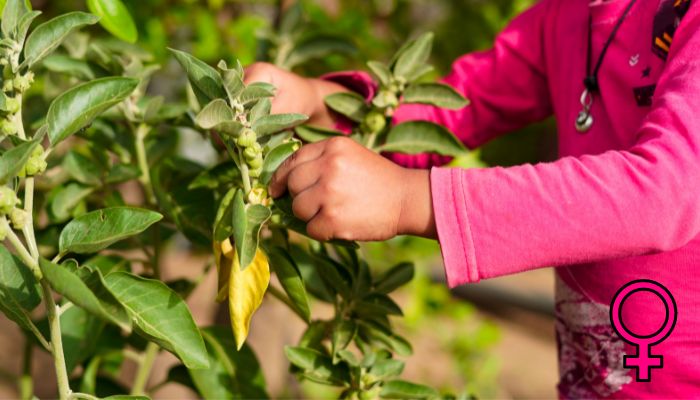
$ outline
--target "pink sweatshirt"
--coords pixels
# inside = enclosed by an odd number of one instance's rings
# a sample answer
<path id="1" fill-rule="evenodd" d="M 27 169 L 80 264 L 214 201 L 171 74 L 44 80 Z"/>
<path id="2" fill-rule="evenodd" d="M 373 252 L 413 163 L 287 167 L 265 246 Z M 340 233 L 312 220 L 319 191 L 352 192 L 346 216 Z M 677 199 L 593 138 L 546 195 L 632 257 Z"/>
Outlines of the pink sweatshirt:
<path id="1" fill-rule="evenodd" d="M 436 168 L 449 160 L 443 157 L 394 155 L 396 161 L 409 167 L 432 168 L 431 181 L 434 209 L 448 284 L 452 286 L 543 267 L 557 267 L 556 314 L 560 364 L 559 392 L 562 397 L 663 398 L 700 397 L 700 5 L 690 5 L 690 0 L 638 0 L 610 46 L 599 73 L 600 91 L 591 109 L 595 122 L 589 133 L 579 133 L 574 126 L 586 71 L 589 16 L 592 22 L 592 57 L 595 62 L 628 0 L 595 1 L 581 0 L 544 0 L 515 19 L 498 37 L 492 50 L 462 56 L 454 64 L 451 72 L 444 80 L 471 100 L 472 106 L 455 112 L 427 106 L 403 105 L 396 114 L 397 122 L 419 119 L 438 122 L 448 127 L 469 147 L 476 147 L 497 136 L 554 114 L 557 120 L 560 159 L 555 162 L 504 168 L 468 169 Z M 623 355 L 637 355 L 636 347 L 621 340 L 611 327 L 609 313 L 612 296 L 627 282 L 643 278 L 652 279 L 666 286 L 676 299 L 678 314 L 676 327 L 667 339 L 651 348 L 651 353 L 663 356 L 664 368 L 651 370 L 651 382 L 637 382 L 634 370 L 623 367 Z M 664 306 L 655 295 L 641 291 L 624 302 L 623 321 L 632 333 L 649 334 L 657 330 L 664 321 Z M 365 74 L 330 77 L 366 93 L 375 89 Z"/>

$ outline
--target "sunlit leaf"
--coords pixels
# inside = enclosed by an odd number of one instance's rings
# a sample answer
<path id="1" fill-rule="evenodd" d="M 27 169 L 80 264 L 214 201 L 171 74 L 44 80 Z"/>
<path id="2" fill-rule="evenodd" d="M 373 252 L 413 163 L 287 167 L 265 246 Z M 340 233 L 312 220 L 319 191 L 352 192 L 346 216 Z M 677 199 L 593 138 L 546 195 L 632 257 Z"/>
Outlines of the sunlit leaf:
<path id="1" fill-rule="evenodd" d="M 448 109 L 460 109 L 468 105 L 468 101 L 451 87 L 447 85 L 436 83 L 422 83 L 409 86 L 404 93 L 403 103 L 417 103 L 426 104 Z"/>
<path id="2" fill-rule="evenodd" d="M 57 17 L 38 26 L 27 38 L 24 50 L 25 63 L 31 68 L 34 65 L 48 55 L 59 46 L 68 35 L 75 30 L 87 25 L 92 25 L 100 19 L 94 15 L 82 12 L 71 12 Z"/>
<path id="3" fill-rule="evenodd" d="M 261 249 L 258 248 L 252 261 L 245 270 L 241 269 L 235 249 L 232 255 L 228 255 L 224 254 L 225 257 L 233 260 L 229 282 L 229 311 L 232 327 L 236 342 L 237 349 L 241 349 L 248 335 L 252 316 L 261 304 L 270 280 L 270 271 L 268 259 Z"/>
<path id="4" fill-rule="evenodd" d="M 395 126 L 388 133 L 385 144 L 379 147 L 380 151 L 385 151 L 398 152 L 408 154 L 431 153 L 435 153 L 443 155 L 456 156 L 463 154 L 466 150 L 463 144 L 450 132 L 445 128 L 439 125 L 425 121 L 408 121 Z"/>
<path id="5" fill-rule="evenodd" d="M 25 165 L 34 150 L 39 144 L 39 140 L 33 140 L 31 141 L 25 142 L 17 146 L 12 148 L 1 155 L 0 156 L 0 184 L 5 184 L 19 173 Z"/>
<path id="6" fill-rule="evenodd" d="M 29 313 L 37 307 L 41 301 L 36 279 L 27 266 L 23 265 L 20 260 L 15 257 L 6 249 L 4 245 L 0 245 L 0 310 L 10 319 L 26 330 L 31 330 L 31 318 Z"/>
<path id="7" fill-rule="evenodd" d="M 138 38 L 138 32 L 134 21 L 124 3 L 120 0 L 87 0 L 87 6 L 92 13 L 100 17 L 100 24 L 109 32 L 120 39 L 130 43 L 135 43 Z"/>
<path id="8" fill-rule="evenodd" d="M 355 122 L 361 122 L 369 110 L 369 108 L 364 99 L 358 94 L 350 92 L 341 92 L 339 93 L 331 94 L 324 99 L 325 103 L 328 107 Z"/>

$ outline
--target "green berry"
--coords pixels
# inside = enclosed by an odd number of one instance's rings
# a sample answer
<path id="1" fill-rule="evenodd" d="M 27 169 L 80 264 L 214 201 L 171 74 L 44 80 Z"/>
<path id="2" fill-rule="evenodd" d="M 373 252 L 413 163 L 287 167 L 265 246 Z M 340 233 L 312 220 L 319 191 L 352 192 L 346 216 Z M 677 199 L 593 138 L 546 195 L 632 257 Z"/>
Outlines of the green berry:
<path id="1" fill-rule="evenodd" d="M 20 208 L 14 208 L 10 214 L 10 219 L 12 223 L 13 228 L 17 230 L 23 229 L 26 225 L 28 221 L 28 213 L 24 210 Z"/>
<path id="2" fill-rule="evenodd" d="M 246 148 L 243 153 L 245 158 L 247 161 L 251 161 L 257 158 L 261 151 L 257 151 L 254 146 L 252 146 Z"/>
<path id="3" fill-rule="evenodd" d="M 263 163 L 263 158 L 261 154 L 258 155 L 258 156 L 251 160 L 248 160 L 248 165 L 249 165 L 251 169 L 257 169 L 262 167 Z"/>
<path id="4" fill-rule="evenodd" d="M 8 187 L 4 186 L 0 188 L 0 215 L 9 215 L 12 211 L 20 202 L 16 195 L 15 191 Z"/>
<path id="5" fill-rule="evenodd" d="M 20 107 L 20 103 L 17 99 L 13 98 L 7 98 L 6 100 L 5 107 L 8 112 L 12 114 L 13 114 L 19 111 Z"/>
<path id="6" fill-rule="evenodd" d="M 260 176 L 262 172 L 262 166 L 258 167 L 260 168 L 256 168 L 249 170 L 249 173 L 250 177 L 255 178 L 261 177 Z"/>
<path id="7" fill-rule="evenodd" d="M 0 120 L 0 132 L 4 135 L 8 136 L 12 136 L 16 134 L 18 131 L 17 127 L 15 123 L 6 119 L 2 119 L 4 120 Z"/>
<path id="8" fill-rule="evenodd" d="M 386 119 L 384 115 L 380 112 L 376 111 L 372 111 L 366 115 L 362 123 L 363 130 L 369 133 L 378 133 L 382 131 L 386 126 Z"/>
<path id="9" fill-rule="evenodd" d="M 253 146 L 257 141 L 257 134 L 251 129 L 247 128 L 242 131 L 241 135 L 237 138 L 237 144 L 242 147 L 247 148 Z"/>

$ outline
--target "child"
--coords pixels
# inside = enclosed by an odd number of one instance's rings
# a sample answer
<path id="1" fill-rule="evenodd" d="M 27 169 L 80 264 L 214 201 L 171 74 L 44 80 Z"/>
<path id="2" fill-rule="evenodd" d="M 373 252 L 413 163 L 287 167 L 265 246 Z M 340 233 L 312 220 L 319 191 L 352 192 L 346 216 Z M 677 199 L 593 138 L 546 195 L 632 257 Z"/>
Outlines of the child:
<path id="1" fill-rule="evenodd" d="M 403 168 L 343 137 L 305 146 L 278 170 L 269 189 L 274 197 L 290 191 L 295 215 L 307 221 L 310 236 L 320 239 L 385 240 L 401 233 L 439 238 L 449 286 L 555 265 L 557 279 L 556 308 L 561 380 L 558 386 L 560 397 L 671 398 L 700 396 L 700 213 L 700 7 L 685 0 L 543 0 L 514 20 L 489 51 L 466 55 L 457 60 L 445 81 L 471 100 L 471 106 L 457 112 L 413 105 L 398 108 L 395 123 L 411 119 L 431 120 L 448 126 L 468 147 L 476 147 L 501 134 L 555 114 L 558 124 L 560 160 L 551 163 L 513 167 L 464 170 L 437 168 L 448 160 L 435 155 L 391 156 Z M 609 318 L 610 303 L 617 290 L 631 280 L 649 278 L 666 286 L 676 299 L 678 315 L 676 327 L 664 341 L 651 347 L 652 354 L 663 356 L 663 367 L 652 370 L 650 383 L 636 378 L 635 370 L 624 365 L 624 355 L 638 355 L 638 349 L 615 334 Z M 334 74 L 322 80 L 303 78 L 263 63 L 248 68 L 248 80 L 273 82 L 280 90 L 273 111 L 311 114 L 313 123 L 331 126 L 335 121 L 322 102 L 326 94 L 351 89 L 368 96 L 376 87 L 363 73 Z M 622 315 L 625 327 L 639 335 L 650 335 L 664 323 L 664 306 L 655 295 L 640 291 L 627 299 Z"/>

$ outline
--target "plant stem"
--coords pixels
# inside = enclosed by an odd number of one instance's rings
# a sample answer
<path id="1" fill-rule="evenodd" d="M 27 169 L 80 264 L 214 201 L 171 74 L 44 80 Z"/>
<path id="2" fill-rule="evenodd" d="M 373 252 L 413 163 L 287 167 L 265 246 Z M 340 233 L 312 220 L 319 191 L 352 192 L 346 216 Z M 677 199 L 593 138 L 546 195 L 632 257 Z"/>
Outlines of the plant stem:
<path id="1" fill-rule="evenodd" d="M 149 378 L 155 359 L 159 352 L 159 346 L 153 342 L 149 342 L 146 348 L 144 356 L 141 362 L 135 378 L 131 393 L 131 395 L 144 395 L 147 382 Z"/>
<path id="2" fill-rule="evenodd" d="M 32 369 L 32 363 L 33 345 L 28 337 L 26 338 L 23 361 L 23 370 L 22 375 L 19 382 L 20 394 L 22 400 L 28 400 L 32 399 L 34 391 L 33 388 L 33 383 L 31 371 Z"/>
<path id="3" fill-rule="evenodd" d="M 6 218 L 0 218 L 0 225 L 7 233 L 7 238 L 13 246 L 17 254 L 20 258 L 31 270 L 37 280 L 44 278 L 38 266 L 38 261 L 30 254 L 18 236 L 12 230 Z"/>
<path id="4" fill-rule="evenodd" d="M 88 400 L 99 400 L 99 398 L 95 396 L 89 394 L 83 393 L 73 393 L 69 396 L 69 400 L 75 400 L 79 399 Z"/>
<path id="5" fill-rule="evenodd" d="M 143 187 L 146 194 L 147 200 L 151 205 L 156 205 L 156 200 L 150 178 L 150 171 L 146 156 L 145 139 L 151 128 L 146 124 L 140 124 L 135 132 L 136 139 L 135 143 L 138 163 L 141 173 L 141 175 L 139 179 Z"/>
<path id="6" fill-rule="evenodd" d="M 29 251 L 34 259 L 39 259 L 40 256 L 37 245 L 35 240 L 33 212 L 34 188 L 34 177 L 29 177 L 25 179 L 24 196 L 24 209 L 27 214 L 28 219 L 23 229 L 23 234 L 29 248 Z"/>
<path id="7" fill-rule="evenodd" d="M 13 121 L 18 128 L 18 132 L 17 134 L 20 139 L 26 140 L 26 135 L 23 124 L 22 115 L 22 104 L 23 96 L 21 93 L 17 93 L 16 97 L 15 97 L 19 104 L 19 108 L 17 112 L 13 116 Z"/>
<path id="8" fill-rule="evenodd" d="M 51 287 L 45 279 L 40 280 L 48 315 L 49 326 L 51 335 L 51 344 L 58 384 L 59 398 L 62 400 L 67 400 L 71 394 L 63 349 L 60 320 L 57 314 L 57 306 L 53 298 Z"/>
<path id="9" fill-rule="evenodd" d="M 377 135 L 377 133 L 372 133 L 368 135 L 367 136 L 366 147 L 371 150 L 374 150 L 374 146 L 376 141 Z"/>

